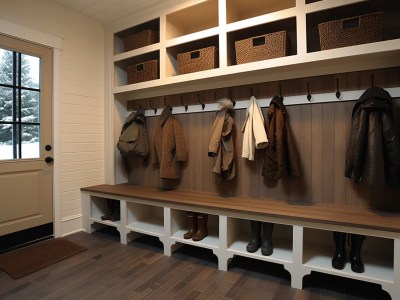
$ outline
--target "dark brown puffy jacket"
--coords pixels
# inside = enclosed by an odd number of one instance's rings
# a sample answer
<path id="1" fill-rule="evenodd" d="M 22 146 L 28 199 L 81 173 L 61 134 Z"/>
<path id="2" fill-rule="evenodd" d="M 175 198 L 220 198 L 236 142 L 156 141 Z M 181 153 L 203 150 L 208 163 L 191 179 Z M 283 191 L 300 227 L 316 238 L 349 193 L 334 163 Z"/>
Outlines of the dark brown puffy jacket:
<path id="1" fill-rule="evenodd" d="M 391 98 L 388 92 L 376 86 L 365 91 L 355 105 L 353 109 L 351 130 L 346 154 L 345 165 L 345 176 L 356 182 L 361 182 L 370 186 L 382 186 L 386 183 L 396 186 L 400 184 L 400 144 L 398 132 L 393 121 L 392 106 Z"/>

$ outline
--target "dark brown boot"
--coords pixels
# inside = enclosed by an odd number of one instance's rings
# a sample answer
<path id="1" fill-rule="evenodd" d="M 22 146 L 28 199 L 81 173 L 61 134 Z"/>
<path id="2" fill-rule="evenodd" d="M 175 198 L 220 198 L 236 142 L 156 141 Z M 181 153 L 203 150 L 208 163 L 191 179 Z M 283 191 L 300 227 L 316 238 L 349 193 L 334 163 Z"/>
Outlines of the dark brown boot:
<path id="1" fill-rule="evenodd" d="M 184 234 L 184 239 L 188 239 L 192 238 L 192 237 L 197 230 L 197 213 L 193 212 L 188 212 L 187 214 L 189 226 L 189 230 Z"/>
<path id="2" fill-rule="evenodd" d="M 260 248 L 261 244 L 261 221 L 250 221 L 251 225 L 251 240 L 246 247 L 246 250 L 251 253 L 253 253 L 255 252 Z"/>
<path id="3" fill-rule="evenodd" d="M 198 230 L 193 234 L 192 239 L 194 241 L 200 241 L 205 238 L 208 234 L 207 226 L 208 216 L 207 214 L 199 213 L 197 215 L 197 222 Z"/>

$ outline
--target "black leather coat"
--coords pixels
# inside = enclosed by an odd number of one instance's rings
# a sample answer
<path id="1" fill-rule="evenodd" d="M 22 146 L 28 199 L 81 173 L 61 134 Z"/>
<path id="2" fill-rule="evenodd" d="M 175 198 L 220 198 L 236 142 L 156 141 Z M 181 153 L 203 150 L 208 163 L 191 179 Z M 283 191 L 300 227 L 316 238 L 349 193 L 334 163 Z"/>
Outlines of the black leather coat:
<path id="1" fill-rule="evenodd" d="M 396 186 L 400 184 L 400 143 L 398 130 L 395 126 L 393 118 L 391 97 L 388 92 L 376 86 L 365 91 L 355 105 L 352 114 L 352 122 L 349 142 L 346 153 L 345 168 L 345 176 L 356 182 L 361 182 L 370 186 L 382 186 L 386 183 Z"/>

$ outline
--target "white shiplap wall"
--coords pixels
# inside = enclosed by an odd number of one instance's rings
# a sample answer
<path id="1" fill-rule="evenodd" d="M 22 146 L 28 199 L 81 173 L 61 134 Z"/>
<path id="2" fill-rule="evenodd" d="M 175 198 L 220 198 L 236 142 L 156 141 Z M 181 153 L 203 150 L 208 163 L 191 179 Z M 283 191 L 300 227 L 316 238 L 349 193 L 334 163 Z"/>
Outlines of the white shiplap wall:
<path id="1" fill-rule="evenodd" d="M 80 187 L 104 183 L 104 30 L 100 23 L 48 0 L 0 0 L 0 17 L 35 29 L 63 39 L 60 53 L 59 68 L 59 91 L 58 115 L 54 116 L 58 130 L 55 134 L 59 144 L 54 146 L 59 154 L 57 165 L 59 172 L 56 177 L 55 187 L 56 185 L 55 205 L 58 209 L 56 219 L 60 220 L 60 224 L 56 224 L 57 235 L 65 235 L 82 229 Z"/>

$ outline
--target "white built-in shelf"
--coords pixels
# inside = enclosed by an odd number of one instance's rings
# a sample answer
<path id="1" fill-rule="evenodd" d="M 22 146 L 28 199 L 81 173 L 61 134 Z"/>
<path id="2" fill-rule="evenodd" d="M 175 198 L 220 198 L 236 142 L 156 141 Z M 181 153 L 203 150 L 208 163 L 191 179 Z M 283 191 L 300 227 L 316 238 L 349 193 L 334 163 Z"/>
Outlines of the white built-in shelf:
<path id="1" fill-rule="evenodd" d="M 189 228 L 189 221 L 187 217 L 187 211 L 200 211 L 198 206 L 189 204 L 184 201 L 180 204 L 167 201 L 158 201 L 155 195 L 151 200 L 143 194 L 140 200 L 126 191 L 126 185 L 115 189 L 120 192 L 104 192 L 103 186 L 89 188 L 82 191 L 83 224 L 86 231 L 91 232 L 98 229 L 99 225 L 114 227 L 120 232 L 121 243 L 126 244 L 138 235 L 130 233 L 144 234 L 159 237 L 164 247 L 164 254 L 170 256 L 174 250 L 183 244 L 209 249 L 218 257 L 218 269 L 228 271 L 228 264 L 235 255 L 272 263 L 281 264 L 291 275 L 291 287 L 302 288 L 303 277 L 313 272 L 318 272 L 378 284 L 395 299 L 400 293 L 400 261 L 399 257 L 400 245 L 399 233 L 382 230 L 369 229 L 357 226 L 341 226 L 309 220 L 301 221 L 289 217 L 279 219 L 279 223 L 275 223 L 272 238 L 274 249 L 272 256 L 263 256 L 260 249 L 254 253 L 247 252 L 246 247 L 251 236 L 251 220 L 263 218 L 260 214 L 227 210 L 218 210 L 219 214 L 208 214 L 208 236 L 200 241 L 182 238 Z M 361 256 L 365 266 L 365 273 L 356 273 L 351 270 L 349 261 L 343 270 L 337 270 L 331 267 L 331 262 L 335 249 L 332 232 L 340 229 L 346 232 L 351 232 L 365 235 Z M 107 199 L 114 199 L 121 202 L 121 220 L 117 222 L 105 221 L 101 220 L 101 216 L 106 212 L 107 204 Z M 346 244 L 346 253 L 349 258 L 350 246 Z M 262 222 L 272 222 L 268 218 Z M 121 195 L 121 189 L 126 192 Z"/>
<path id="2" fill-rule="evenodd" d="M 246 247 L 249 241 L 247 240 L 235 240 L 226 250 L 233 255 L 237 255 L 276 263 L 284 264 L 293 262 L 293 254 L 292 245 L 291 241 L 286 239 L 274 238 L 273 243 L 274 247 L 273 254 L 269 256 L 265 256 L 261 254 L 261 249 L 259 249 L 254 253 L 250 253 L 246 251 Z"/>
<path id="3" fill-rule="evenodd" d="M 307 0 L 303 1 L 289 0 L 256 0 L 252 1 L 240 0 L 213 0 L 205 1 L 193 0 L 161 13 L 158 17 L 139 24 L 132 23 L 130 27 L 117 29 L 114 33 L 114 51 L 112 76 L 114 80 L 113 94 L 116 99 L 122 101 L 239 85 L 354 71 L 398 66 L 400 54 L 400 34 L 397 16 L 400 11 L 400 2 L 387 0 L 323 0 L 319 1 Z M 367 13 L 381 10 L 385 12 L 383 41 L 379 42 L 329 50 L 320 51 L 318 27 L 319 23 Z M 287 30 L 290 46 L 289 56 L 240 65 L 236 65 L 235 48 L 235 41 L 277 31 Z M 195 50 L 213 45 L 218 48 L 218 59 L 219 63 L 215 69 L 182 75 L 177 74 L 177 53 Z M 150 59 L 159 59 L 159 79 L 128 85 L 126 72 L 129 65 L 143 62 Z M 154 44 L 127 52 L 123 52 L 122 39 L 129 34 L 135 33 L 143 29 L 150 29 L 160 31 L 159 42 Z"/>
<path id="4" fill-rule="evenodd" d="M 175 232 L 171 237 L 171 239 L 177 242 L 185 244 L 197 246 L 209 249 L 218 249 L 219 247 L 219 240 L 218 235 L 214 232 L 213 231 L 209 232 L 208 236 L 203 239 L 204 240 L 198 241 L 194 241 L 191 239 L 184 239 L 183 236 L 187 231 L 187 229 L 183 229 Z"/>
<path id="5" fill-rule="evenodd" d="M 212 28 L 218 27 L 218 21 L 219 17 L 218 10 L 218 0 L 210 0 L 198 3 L 180 10 L 174 11 L 166 15 L 166 38 L 167 40 L 191 34 Z"/>
<path id="6" fill-rule="evenodd" d="M 314 243 L 314 244 L 305 245 L 304 256 L 304 267 L 312 271 L 316 271 L 348 278 L 359 279 L 366 281 L 380 284 L 385 283 L 393 283 L 394 281 L 393 256 L 388 256 L 373 254 L 363 251 L 362 254 L 362 258 L 365 268 L 365 273 L 354 273 L 351 269 L 351 263 L 347 260 L 344 270 L 339 270 L 332 268 L 332 257 L 334 253 L 334 248 L 326 246 L 322 246 Z M 349 253 L 347 251 L 347 259 Z"/>
<path id="7" fill-rule="evenodd" d="M 96 214 L 92 215 L 91 219 L 95 222 L 98 223 L 103 224 L 108 226 L 117 227 L 121 226 L 121 223 L 119 219 L 118 221 L 102 220 L 101 218 L 105 213 L 103 214 Z"/>
<path id="8" fill-rule="evenodd" d="M 127 228 L 131 230 L 132 231 L 149 235 L 160 237 L 164 235 L 164 225 L 162 220 L 158 219 L 151 218 L 151 219 L 139 221 L 135 221 L 127 224 Z"/>

